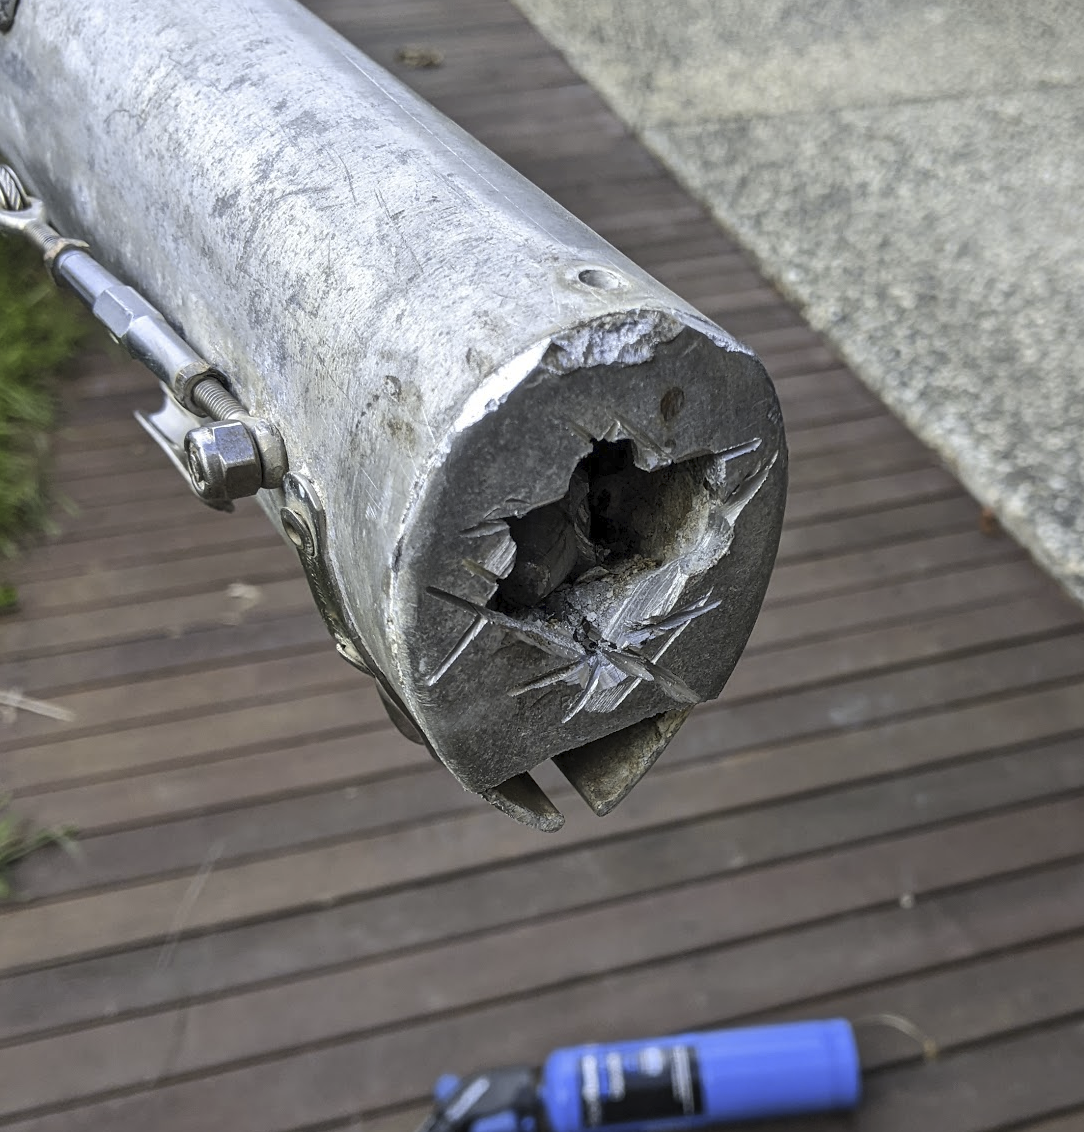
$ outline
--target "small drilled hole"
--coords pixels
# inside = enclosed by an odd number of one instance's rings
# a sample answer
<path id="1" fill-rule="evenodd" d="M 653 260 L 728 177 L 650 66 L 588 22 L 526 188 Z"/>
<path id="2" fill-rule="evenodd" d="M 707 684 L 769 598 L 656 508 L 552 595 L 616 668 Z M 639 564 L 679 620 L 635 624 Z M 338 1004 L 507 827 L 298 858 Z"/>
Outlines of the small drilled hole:
<path id="1" fill-rule="evenodd" d="M 601 268 L 585 268 L 578 273 L 577 279 L 585 285 L 599 290 L 610 291 L 621 289 L 625 286 L 625 281 L 617 273 Z"/>

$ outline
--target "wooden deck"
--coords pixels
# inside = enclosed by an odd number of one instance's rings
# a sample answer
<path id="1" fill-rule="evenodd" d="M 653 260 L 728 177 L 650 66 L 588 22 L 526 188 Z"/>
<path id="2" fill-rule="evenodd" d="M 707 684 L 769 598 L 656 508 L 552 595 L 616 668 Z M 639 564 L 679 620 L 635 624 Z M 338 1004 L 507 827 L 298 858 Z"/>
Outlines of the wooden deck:
<path id="1" fill-rule="evenodd" d="M 16 874 L 27 901 L 0 914 L 0 1127 L 11 1132 L 293 1132 L 352 1128 L 410 1132 L 438 1072 L 542 1056 L 556 1044 L 758 1019 L 891 1013 L 909 1017 L 938 1042 L 938 1059 L 923 1064 L 913 1041 L 891 1030 L 862 1029 L 869 1096 L 859 1116 L 807 1126 L 875 1132 L 1084 1129 L 1084 618 L 1011 541 L 979 532 L 977 506 L 866 390 L 505 0 L 313 0 L 312 7 L 633 257 L 758 350 L 777 380 L 792 448 L 792 491 L 778 568 L 753 640 L 721 702 L 700 708 L 653 772 L 610 819 L 594 819 L 550 768 L 539 776 L 570 817 L 561 835 L 537 836 L 490 810 L 389 728 L 372 688 L 334 655 L 290 553 L 251 506 L 228 518 L 203 509 L 141 436 L 130 411 L 155 400 L 144 373 L 95 354 L 71 390 L 59 457 L 60 487 L 79 509 L 18 570 L 24 611 L 0 622 L 0 683 L 69 709 L 69 723 L 23 712 L 0 730 L 0 775 L 26 814 L 82 827 L 82 860 L 41 852 Z M 440 48 L 443 67 L 409 71 L 393 61 L 404 43 Z"/>

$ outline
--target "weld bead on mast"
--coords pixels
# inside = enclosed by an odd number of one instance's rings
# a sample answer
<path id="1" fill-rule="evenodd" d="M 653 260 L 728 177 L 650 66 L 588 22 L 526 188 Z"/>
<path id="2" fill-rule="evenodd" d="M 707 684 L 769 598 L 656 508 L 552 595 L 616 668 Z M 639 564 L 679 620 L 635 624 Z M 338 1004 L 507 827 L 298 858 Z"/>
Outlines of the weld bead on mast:
<path id="1" fill-rule="evenodd" d="M 753 354 L 641 270 L 293 0 L 115 0 L 96 6 L 53 0 L 0 1 L 12 18 L 0 38 L 0 151 L 47 211 L 58 240 L 53 269 L 93 306 L 107 293 L 153 334 L 153 349 L 133 350 L 164 381 L 166 405 L 145 423 L 188 478 L 218 476 L 217 504 L 252 491 L 296 548 L 320 610 L 343 656 L 375 677 L 393 719 L 472 789 L 527 825 L 554 830 L 564 820 L 529 772 L 551 758 L 597 814 L 610 811 L 653 763 L 697 702 L 717 696 L 749 637 L 774 561 L 785 499 L 787 458 L 782 423 L 771 382 Z M 243 436 L 278 448 L 259 476 L 230 462 Z M 174 349 L 204 365 L 202 386 L 177 384 Z"/>

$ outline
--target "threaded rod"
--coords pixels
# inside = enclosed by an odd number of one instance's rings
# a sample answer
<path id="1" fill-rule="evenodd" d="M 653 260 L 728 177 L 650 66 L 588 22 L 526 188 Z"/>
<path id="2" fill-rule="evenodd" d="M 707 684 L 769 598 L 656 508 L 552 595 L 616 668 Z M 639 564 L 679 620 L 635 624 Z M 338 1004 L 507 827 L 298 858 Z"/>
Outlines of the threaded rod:
<path id="1" fill-rule="evenodd" d="M 228 420 L 245 414 L 244 406 L 215 378 L 207 378 L 197 384 L 192 391 L 191 396 L 192 402 L 212 419 L 219 420 Z"/>

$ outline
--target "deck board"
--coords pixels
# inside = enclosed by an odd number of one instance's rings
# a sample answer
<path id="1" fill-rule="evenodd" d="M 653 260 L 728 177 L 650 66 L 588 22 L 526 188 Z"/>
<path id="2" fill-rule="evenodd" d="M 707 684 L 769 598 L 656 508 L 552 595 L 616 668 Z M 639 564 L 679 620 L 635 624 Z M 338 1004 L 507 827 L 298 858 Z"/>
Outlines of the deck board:
<path id="1" fill-rule="evenodd" d="M 861 1028 L 868 1097 L 858 1118 L 802 1124 L 809 1129 L 1063 1132 L 1084 1127 L 1084 981 L 1084 617 L 1009 539 L 980 532 L 977 504 L 874 397 L 506 0 L 309 0 L 314 9 L 658 277 L 757 349 L 777 382 L 792 453 L 792 488 L 776 574 L 752 640 L 721 701 L 698 709 L 653 772 L 609 819 L 595 820 L 551 767 L 538 776 L 569 817 L 562 834 L 543 839 L 487 809 L 387 724 L 373 688 L 335 657 L 292 557 L 252 505 L 226 517 L 201 509 L 131 420 L 133 408 L 154 406 L 148 378 L 104 349 L 91 352 L 67 394 L 55 474 L 72 511 L 57 513 L 58 532 L 13 569 L 23 610 L 0 622 L 0 682 L 72 711 L 70 723 L 23 714 L 0 732 L 0 787 L 14 787 L 24 813 L 81 826 L 82 860 L 41 852 L 15 872 L 25 900 L 0 913 L 0 1128 L 20 1132 L 228 1127 L 232 1132 L 409 1131 L 437 1072 L 542 1056 L 555 1044 L 761 1019 L 902 1013 L 932 1034 L 940 1055 L 927 1064 L 898 1032 Z M 406 43 L 440 49 L 443 66 L 410 71 L 394 61 Z"/>

